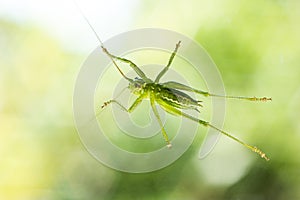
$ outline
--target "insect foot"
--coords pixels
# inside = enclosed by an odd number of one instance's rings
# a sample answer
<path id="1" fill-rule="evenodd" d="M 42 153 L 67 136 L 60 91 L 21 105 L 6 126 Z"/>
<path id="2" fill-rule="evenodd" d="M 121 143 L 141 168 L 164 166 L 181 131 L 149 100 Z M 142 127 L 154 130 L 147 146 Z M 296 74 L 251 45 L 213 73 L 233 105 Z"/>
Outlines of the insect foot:
<path id="1" fill-rule="evenodd" d="M 255 147 L 251 150 L 254 151 L 256 153 L 258 153 L 261 157 L 262 158 L 263 158 L 267 161 L 271 160 L 266 156 L 266 154 L 256 147 Z"/>
<path id="2" fill-rule="evenodd" d="M 178 49 L 180 47 L 181 41 L 179 41 L 176 45 L 176 49 Z"/>
<path id="3" fill-rule="evenodd" d="M 172 148 L 172 144 L 170 143 L 168 143 L 167 146 L 170 150 Z"/>
<path id="4" fill-rule="evenodd" d="M 111 103 L 111 101 L 107 101 L 106 103 L 105 101 L 101 107 L 101 109 L 102 109 Z"/>
<path id="5" fill-rule="evenodd" d="M 108 51 L 105 47 L 101 46 L 102 49 L 104 53 L 108 54 Z"/>
<path id="6" fill-rule="evenodd" d="M 272 98 L 266 97 L 256 98 L 258 97 L 253 97 L 248 100 L 253 101 L 261 101 L 265 102 L 268 101 L 272 101 Z"/>

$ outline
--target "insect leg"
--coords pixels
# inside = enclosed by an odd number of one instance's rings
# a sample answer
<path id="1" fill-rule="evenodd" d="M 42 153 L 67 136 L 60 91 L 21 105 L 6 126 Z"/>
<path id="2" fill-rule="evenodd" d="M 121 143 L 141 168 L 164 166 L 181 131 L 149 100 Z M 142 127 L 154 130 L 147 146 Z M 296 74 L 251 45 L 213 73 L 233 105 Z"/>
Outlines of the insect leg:
<path id="1" fill-rule="evenodd" d="M 272 98 L 266 97 L 251 97 L 233 96 L 226 96 L 214 94 L 212 94 L 208 92 L 192 88 L 192 87 L 187 86 L 183 84 L 172 81 L 164 83 L 162 85 L 169 88 L 175 89 L 188 91 L 193 92 L 204 95 L 205 96 L 221 97 L 226 98 L 238 99 L 242 99 L 252 101 L 268 101 L 272 100 Z"/>
<path id="2" fill-rule="evenodd" d="M 171 55 L 168 62 L 167 66 L 159 73 L 155 80 L 155 83 L 158 83 L 160 79 L 168 70 L 176 54 L 178 49 L 180 46 L 181 41 L 179 41 L 176 45 L 175 49 Z"/>
<path id="3" fill-rule="evenodd" d="M 169 140 L 168 136 L 163 126 L 163 124 L 160 117 L 155 104 L 154 97 L 150 96 L 150 100 L 151 106 L 155 116 L 156 117 L 159 124 L 161 128 L 162 134 L 167 144 L 167 147 L 170 148 L 172 147 L 172 145 Z"/>
<path id="4" fill-rule="evenodd" d="M 114 58 L 122 62 L 129 64 L 132 69 L 137 73 L 140 78 L 141 78 L 146 82 L 152 82 L 144 73 L 138 66 L 131 61 L 127 59 L 123 58 L 113 55 L 111 53 L 110 54 L 106 48 L 102 47 L 104 52 L 110 57 Z"/>
<path id="5" fill-rule="evenodd" d="M 78 4 L 77 4 L 75 0 L 74 1 L 74 2 L 82 16 L 89 26 L 91 30 L 92 30 L 99 42 L 102 49 L 109 57 L 113 63 L 114 65 L 123 77 L 130 82 L 133 82 L 133 80 L 129 78 L 124 74 L 116 63 L 113 59 L 112 55 L 109 54 L 106 48 L 105 48 L 103 43 L 96 31 L 93 27 L 88 19 L 80 8 Z"/>
<path id="6" fill-rule="evenodd" d="M 119 102 L 118 101 L 114 99 L 104 102 L 102 106 L 101 105 L 101 110 L 97 113 L 96 113 L 95 117 L 92 118 L 94 119 L 89 120 L 89 123 L 98 118 L 98 117 L 101 113 L 105 107 L 112 103 L 114 103 L 118 105 L 121 109 L 129 113 L 133 112 L 133 111 L 142 101 L 145 97 L 144 95 L 140 95 L 133 103 L 128 109 Z M 123 92 L 125 88 L 124 88 L 118 96 Z"/>
<path id="7" fill-rule="evenodd" d="M 106 102 L 104 102 L 104 103 L 101 107 L 102 109 L 112 103 L 114 103 L 118 105 L 121 109 L 129 113 L 131 113 L 142 101 L 145 97 L 145 95 L 143 94 L 139 96 L 128 109 L 119 102 L 113 99 Z"/>
<path id="8" fill-rule="evenodd" d="M 208 122 L 200 119 L 198 119 L 185 113 L 178 109 L 166 104 L 161 104 L 163 103 L 159 104 L 168 112 L 175 115 L 180 115 L 191 120 L 196 122 L 204 126 L 212 128 L 218 131 L 224 135 L 230 138 L 246 147 L 254 152 L 258 154 L 263 158 L 268 161 L 269 159 L 263 151 L 254 146 L 252 146 L 244 142 L 228 133 L 214 126 Z"/>

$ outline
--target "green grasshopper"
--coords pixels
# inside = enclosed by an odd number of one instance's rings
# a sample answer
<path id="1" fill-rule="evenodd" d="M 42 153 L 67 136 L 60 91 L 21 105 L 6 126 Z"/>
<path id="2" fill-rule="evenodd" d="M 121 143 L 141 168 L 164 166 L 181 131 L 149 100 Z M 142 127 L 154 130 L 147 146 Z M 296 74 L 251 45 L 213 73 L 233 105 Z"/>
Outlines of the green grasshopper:
<path id="1" fill-rule="evenodd" d="M 133 112 L 135 108 L 137 108 L 144 99 L 150 99 L 151 107 L 160 126 L 162 134 L 168 148 L 171 148 L 172 146 L 167 133 L 164 127 L 156 107 L 156 104 L 160 105 L 165 111 L 173 115 L 183 116 L 204 126 L 212 128 L 241 144 L 259 155 L 263 158 L 268 161 L 269 159 L 263 151 L 242 141 L 228 133 L 218 128 L 206 121 L 194 117 L 182 111 L 191 109 L 199 112 L 198 108 L 202 106 L 201 101 L 196 100 L 191 97 L 182 91 L 186 91 L 196 93 L 205 96 L 219 97 L 237 99 L 242 99 L 252 101 L 268 101 L 273 99 L 265 97 L 260 98 L 254 97 L 226 96 L 212 94 L 208 92 L 196 89 L 186 85 L 177 82 L 171 81 L 163 83 L 159 82 L 161 78 L 169 69 L 180 46 L 181 42 L 179 41 L 176 45 L 175 49 L 171 55 L 166 66 L 162 69 L 155 79 L 154 81 L 147 77 L 143 71 L 133 62 L 125 58 L 119 57 L 112 54 L 105 48 L 100 38 L 88 20 L 83 13 L 81 13 L 91 29 L 97 38 L 104 53 L 109 57 L 113 64 L 119 72 L 129 83 L 128 89 L 135 95 L 137 95 L 137 98 L 129 108 L 124 107 L 121 103 L 114 99 L 107 101 L 101 106 L 102 109 L 112 103 L 116 104 L 123 110 L 129 113 Z M 117 64 L 115 60 L 117 60 L 127 64 L 133 69 L 138 76 L 134 80 L 125 75 Z"/>

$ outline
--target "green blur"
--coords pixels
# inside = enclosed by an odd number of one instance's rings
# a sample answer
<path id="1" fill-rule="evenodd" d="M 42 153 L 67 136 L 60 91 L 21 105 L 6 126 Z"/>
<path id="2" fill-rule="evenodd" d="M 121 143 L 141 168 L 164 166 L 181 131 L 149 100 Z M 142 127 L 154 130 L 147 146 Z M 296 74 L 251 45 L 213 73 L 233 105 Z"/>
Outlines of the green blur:
<path id="1" fill-rule="evenodd" d="M 72 100 L 73 89 L 80 66 L 86 56 L 65 50 L 58 42 L 36 27 L 27 24 L 22 26 L 5 20 L 0 20 L 0 132 L 0 199 L 85 199 L 122 200 L 141 199 L 146 200 L 185 199 L 189 200 L 208 199 L 252 199 L 265 200 L 300 199 L 300 144 L 300 122 L 299 118 L 300 106 L 300 25 L 300 2 L 295 0 L 237 1 L 230 0 L 206 1 L 174 1 L 169 0 L 160 2 L 150 1 L 141 1 L 136 11 L 136 18 L 131 20 L 135 28 L 150 27 L 167 28 L 187 35 L 193 38 L 205 48 L 219 68 L 228 95 L 257 96 L 270 96 L 274 101 L 261 103 L 235 100 L 227 100 L 225 130 L 244 140 L 261 148 L 270 158 L 269 163 L 237 143 L 223 136 L 211 154 L 203 160 L 197 160 L 197 154 L 207 128 L 200 128 L 192 146 L 181 158 L 171 165 L 159 171 L 143 174 L 130 174 L 116 171 L 101 164 L 87 152 L 80 140 L 73 121 Z M 165 143 L 161 137 L 161 145 Z"/>

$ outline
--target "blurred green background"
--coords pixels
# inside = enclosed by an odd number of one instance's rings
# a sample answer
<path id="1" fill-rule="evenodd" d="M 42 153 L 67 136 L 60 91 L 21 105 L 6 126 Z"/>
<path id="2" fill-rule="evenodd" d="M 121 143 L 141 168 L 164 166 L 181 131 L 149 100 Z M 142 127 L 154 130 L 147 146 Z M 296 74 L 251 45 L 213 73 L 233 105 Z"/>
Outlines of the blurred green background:
<path id="1" fill-rule="evenodd" d="M 202 199 L 300 199 L 300 158 L 299 154 L 300 126 L 299 120 L 300 102 L 300 0 L 260 0 L 170 1 L 122 1 L 102 2 L 88 1 L 79 3 L 104 39 L 125 31 L 137 28 L 156 27 L 174 30 L 195 39 L 206 49 L 220 70 L 227 93 L 232 95 L 259 96 L 271 96 L 274 100 L 269 103 L 256 103 L 231 100 L 227 102 L 227 111 L 224 129 L 247 141 L 260 147 L 268 154 L 271 160 L 266 162 L 240 145 L 223 136 L 211 154 L 203 160 L 196 159 L 205 127 L 198 133 L 195 144 L 175 163 L 159 171 L 145 174 L 131 174 L 115 171 L 97 162 L 85 149 L 79 139 L 73 122 L 72 105 L 72 93 L 77 74 L 84 59 L 98 44 L 96 40 L 71 1 L 49 3 L 29 0 L 23 2 L 13 1 L 0 3 L 0 179 L 0 199 L 147 199 L 187 199 L 191 200 Z"/>

